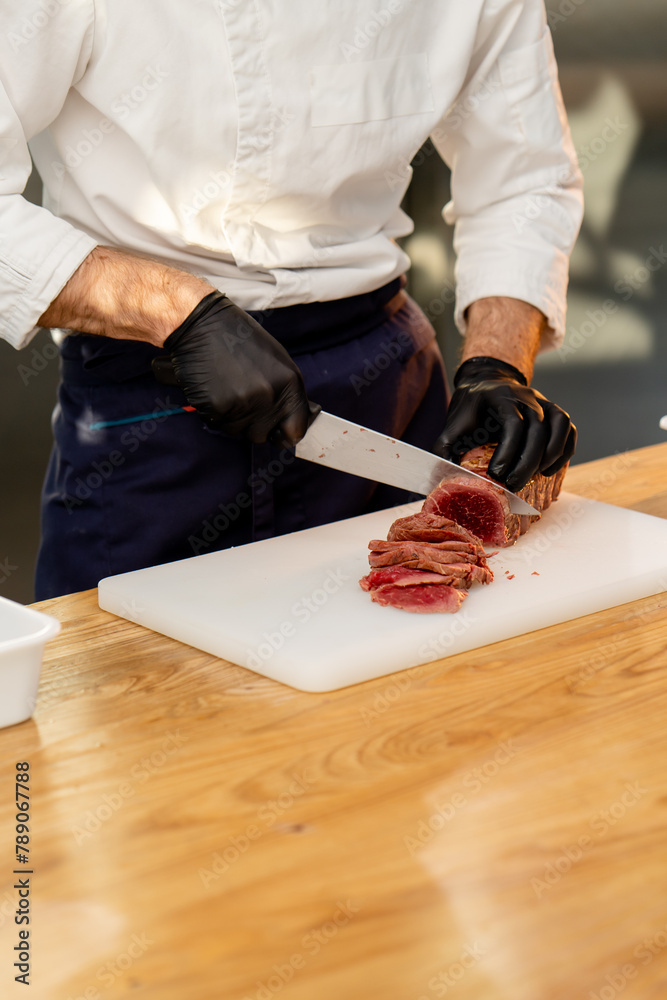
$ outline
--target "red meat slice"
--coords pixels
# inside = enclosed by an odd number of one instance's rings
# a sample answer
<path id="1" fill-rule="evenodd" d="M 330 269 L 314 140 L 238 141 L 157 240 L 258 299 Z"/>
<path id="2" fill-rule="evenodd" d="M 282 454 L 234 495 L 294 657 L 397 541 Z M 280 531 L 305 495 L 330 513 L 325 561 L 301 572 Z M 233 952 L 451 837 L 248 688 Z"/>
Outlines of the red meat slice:
<path id="1" fill-rule="evenodd" d="M 413 559 L 401 564 L 405 568 L 424 571 L 428 573 L 437 573 L 444 577 L 445 582 L 468 589 L 474 581 L 484 584 L 492 583 L 493 575 L 489 569 L 467 563 L 451 564 L 446 565 L 431 561 L 427 558 Z"/>
<path id="2" fill-rule="evenodd" d="M 370 544 L 369 564 L 374 570 L 383 567 L 400 566 L 443 575 L 451 582 L 464 587 L 469 587 L 475 581 L 482 583 L 490 583 L 493 579 L 493 574 L 487 565 L 483 550 L 468 543 L 434 543 L 398 542 L 374 540 Z M 452 544 L 474 550 L 466 552 L 446 547 Z"/>
<path id="3" fill-rule="evenodd" d="M 359 581 L 362 589 L 368 591 L 387 586 L 410 586 L 431 584 L 440 585 L 447 585 L 441 574 L 430 573 L 399 566 L 392 566 L 373 570 Z"/>
<path id="4" fill-rule="evenodd" d="M 480 540 L 466 529 L 448 518 L 422 510 L 412 515 L 396 520 L 391 526 L 388 533 L 388 540 L 432 542 L 437 543 L 447 541 L 464 541 L 476 545 L 481 549 Z"/>
<path id="5" fill-rule="evenodd" d="M 526 532 L 531 522 L 540 516 L 518 516 L 510 513 L 508 500 L 489 478 L 489 485 L 466 482 L 463 477 L 455 477 L 444 481 L 429 495 L 422 508 L 424 512 L 450 518 L 480 537 L 483 543 L 505 547 L 514 543 L 519 535 Z M 545 477 L 539 473 L 517 494 L 540 511 L 546 510 L 559 494 L 567 466 L 552 477 Z M 485 476 L 496 445 L 488 445 L 471 450 L 463 457 L 461 466 Z"/>
<path id="6" fill-rule="evenodd" d="M 451 613 L 457 611 L 466 595 L 466 591 L 461 589 L 458 581 L 450 581 L 441 575 L 408 568 L 404 566 L 393 566 L 373 570 L 359 581 L 362 589 L 370 592 L 373 601 L 382 605 L 418 613 Z M 459 584 L 453 587 L 452 582 Z"/>
<path id="7" fill-rule="evenodd" d="M 488 567 L 483 567 L 468 563 L 460 563 L 444 564 L 432 561 L 425 555 L 421 558 L 414 558 L 402 563 L 389 566 L 375 567 L 371 560 L 372 572 L 376 572 L 385 569 L 399 568 L 422 573 L 428 576 L 437 575 L 441 577 L 443 582 L 467 589 L 475 582 L 486 584 L 492 582 L 493 576 Z"/>
<path id="8" fill-rule="evenodd" d="M 435 513 L 457 521 L 478 537 L 485 544 L 504 547 L 512 544 L 519 536 L 519 517 L 510 512 L 509 503 L 503 492 L 492 484 L 473 483 L 465 477 L 454 476 L 442 482 L 427 498 L 422 509 L 427 513 Z"/>
<path id="9" fill-rule="evenodd" d="M 488 482 L 473 483 L 462 475 L 444 480 L 427 498 L 420 512 L 397 520 L 390 527 L 387 540 L 374 540 L 369 543 L 371 572 L 359 581 L 362 588 L 370 593 L 374 602 L 416 613 L 452 613 L 458 610 L 473 582 L 490 583 L 494 577 L 487 565 L 482 543 L 504 547 L 513 543 L 536 517 L 512 515 L 504 492 L 487 477 L 487 469 L 495 446 L 486 446 L 469 451 L 462 459 L 461 465 L 486 477 Z M 518 495 L 540 511 L 545 510 L 558 496 L 566 469 L 549 478 L 537 474 Z"/>
<path id="10" fill-rule="evenodd" d="M 472 561 L 476 562 L 480 561 L 485 562 L 484 550 L 477 546 L 466 542 L 427 543 L 408 541 L 386 541 L 374 539 L 369 544 L 372 553 L 382 555 L 391 553 L 397 557 L 378 564 L 385 565 L 400 562 L 405 558 L 411 558 L 427 553 L 437 560 L 443 562 Z"/>
<path id="11" fill-rule="evenodd" d="M 389 606 L 415 613 L 453 613 L 457 611 L 467 595 L 466 591 L 451 586 L 427 584 L 414 586 L 384 586 L 370 592 L 373 601 L 383 606 Z"/>

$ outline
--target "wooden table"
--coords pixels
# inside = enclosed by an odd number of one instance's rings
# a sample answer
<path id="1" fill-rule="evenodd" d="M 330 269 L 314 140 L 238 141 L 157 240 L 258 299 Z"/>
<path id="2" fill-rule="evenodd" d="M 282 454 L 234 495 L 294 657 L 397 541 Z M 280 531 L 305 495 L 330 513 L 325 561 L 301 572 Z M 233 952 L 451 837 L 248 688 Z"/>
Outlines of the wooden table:
<path id="1" fill-rule="evenodd" d="M 62 635 L 48 647 L 35 719 L 0 732 L 3 848 L 0 899 L 0 994 L 48 1000 L 111 1000 L 129 996 L 155 1000 L 367 1000 L 425 1000 L 446 995 L 465 1000 L 645 1000 L 667 997 L 667 593 L 334 693 L 306 695 L 102 612 L 92 591 L 39 604 L 63 622 Z M 570 469 L 567 490 L 667 518 L 667 443 Z M 29 760 L 32 777 L 32 993 L 13 982 L 16 890 L 12 888 L 13 779 L 16 760 Z"/>

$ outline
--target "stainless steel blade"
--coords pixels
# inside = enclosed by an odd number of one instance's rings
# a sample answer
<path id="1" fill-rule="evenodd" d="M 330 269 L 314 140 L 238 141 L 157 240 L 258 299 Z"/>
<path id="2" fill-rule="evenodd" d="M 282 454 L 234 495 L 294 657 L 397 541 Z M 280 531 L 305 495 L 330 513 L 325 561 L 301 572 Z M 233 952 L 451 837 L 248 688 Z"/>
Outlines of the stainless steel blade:
<path id="1" fill-rule="evenodd" d="M 296 456 L 332 468 L 416 493 L 426 495 L 444 479 L 455 476 L 465 476 L 488 483 L 487 479 L 428 452 L 323 411 L 315 418 L 306 434 L 296 447 Z M 506 494 L 512 514 L 533 515 L 540 513 L 513 493 L 496 484 Z"/>

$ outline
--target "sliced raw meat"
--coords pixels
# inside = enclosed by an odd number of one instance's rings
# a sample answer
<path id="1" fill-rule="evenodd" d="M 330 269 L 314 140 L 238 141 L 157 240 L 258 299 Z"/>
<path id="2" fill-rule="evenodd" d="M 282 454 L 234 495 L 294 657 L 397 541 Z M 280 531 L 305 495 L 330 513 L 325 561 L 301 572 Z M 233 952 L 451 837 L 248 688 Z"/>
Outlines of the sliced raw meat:
<path id="1" fill-rule="evenodd" d="M 374 540 L 369 543 L 371 572 L 359 581 L 362 588 L 370 593 L 374 602 L 416 613 L 452 613 L 458 610 L 473 582 L 490 583 L 494 577 L 487 565 L 482 543 L 504 547 L 513 543 L 539 515 L 533 517 L 512 515 L 506 495 L 486 474 L 495 446 L 484 446 L 468 452 L 461 461 L 462 466 L 485 477 L 487 482 L 474 483 L 461 475 L 443 481 L 427 498 L 420 512 L 397 520 L 391 526 L 386 540 Z M 567 466 L 553 477 L 535 476 L 518 495 L 542 512 L 557 498 Z"/>
<path id="2" fill-rule="evenodd" d="M 383 606 L 389 606 L 415 613 L 453 613 L 457 611 L 467 595 L 465 591 L 451 586 L 443 585 L 426 584 L 414 586 L 384 586 L 370 592 L 373 601 Z"/>
<path id="3" fill-rule="evenodd" d="M 540 516 L 518 516 L 511 513 L 507 499 L 489 478 L 489 485 L 466 482 L 464 477 L 454 477 L 444 481 L 429 495 L 422 508 L 425 513 L 443 516 L 463 525 L 471 532 L 479 536 L 483 543 L 505 547 L 514 543 L 520 534 L 524 534 L 532 521 Z M 546 510 L 552 501 L 557 498 L 566 471 L 566 467 L 551 477 L 545 477 L 539 473 L 517 494 L 540 511 Z M 461 466 L 486 477 L 488 466 L 496 445 L 487 445 L 468 452 L 461 460 Z"/>
<path id="4" fill-rule="evenodd" d="M 431 558 L 426 547 L 419 548 L 413 545 L 409 548 L 399 543 L 396 547 L 385 551 L 374 550 L 369 553 L 369 564 L 373 569 L 387 566 L 398 565 L 430 558 L 430 562 L 437 562 L 442 566 L 459 563 L 466 560 L 466 555 L 458 553 L 439 553 L 439 559 L 435 555 Z"/>
<path id="5" fill-rule="evenodd" d="M 433 544 L 409 542 L 395 542 L 375 540 L 370 543 L 369 564 L 373 570 L 401 567 L 413 570 L 420 570 L 430 574 L 436 573 L 446 578 L 446 582 L 467 588 L 474 582 L 486 584 L 492 582 L 493 574 L 487 565 L 483 550 L 470 552 L 450 551 L 444 548 L 445 543 Z"/>
<path id="6" fill-rule="evenodd" d="M 422 510 L 412 515 L 396 520 L 391 526 L 388 533 L 388 540 L 406 541 L 439 542 L 460 540 L 475 544 L 481 548 L 480 540 L 460 525 L 449 519 L 436 514 L 428 513 Z"/>
<path id="7" fill-rule="evenodd" d="M 401 566 L 393 566 L 373 570 L 359 581 L 362 589 L 370 592 L 372 600 L 379 604 L 418 613 L 451 613 L 457 611 L 466 595 L 458 577 L 450 579 L 439 574 L 426 572 Z"/>
<path id="8" fill-rule="evenodd" d="M 473 561 L 485 561 L 484 551 L 481 547 L 465 542 L 430 543 L 409 541 L 385 541 L 376 539 L 369 542 L 369 549 L 375 553 L 386 553 L 390 552 L 410 556 L 427 552 L 441 555 L 441 561 L 446 562 L 459 561 L 463 559 L 469 559 Z"/>
<path id="9" fill-rule="evenodd" d="M 427 498 L 422 509 L 427 513 L 434 513 L 456 520 L 479 538 L 484 544 L 497 545 L 503 547 L 513 544 L 519 536 L 519 517 L 510 512 L 509 503 L 503 492 L 491 483 L 473 483 L 464 476 L 454 476 L 442 482 Z"/>
<path id="10" fill-rule="evenodd" d="M 492 582 L 493 575 L 487 565 L 483 550 L 468 543 L 455 543 L 473 551 L 453 550 L 445 547 L 453 543 L 436 543 L 398 542 L 374 540 L 370 544 L 369 565 L 374 568 L 402 565 L 437 573 L 459 575 L 470 583 L 474 580 L 485 583 Z"/>
<path id="11" fill-rule="evenodd" d="M 373 570 L 359 581 L 362 588 L 367 591 L 386 586 L 410 586 L 432 584 L 445 586 L 446 582 L 440 574 L 430 573 L 399 566 L 391 566 Z"/>
<path id="12" fill-rule="evenodd" d="M 560 491 L 569 463 L 552 476 L 546 477 L 538 473 L 516 494 L 541 512 L 547 509 L 552 501 L 556 500 Z M 495 445 L 487 445 L 472 450 L 464 455 L 461 461 L 461 466 L 476 472 L 481 475 L 486 475 L 488 467 L 495 449 Z M 537 514 L 530 519 L 537 520 Z"/>
<path id="13" fill-rule="evenodd" d="M 444 577 L 445 582 L 468 589 L 474 582 L 488 584 L 494 579 L 490 569 L 463 563 L 446 565 L 431 561 L 427 558 L 416 558 L 400 565 L 405 568 L 423 571 L 429 573 L 437 573 Z"/>

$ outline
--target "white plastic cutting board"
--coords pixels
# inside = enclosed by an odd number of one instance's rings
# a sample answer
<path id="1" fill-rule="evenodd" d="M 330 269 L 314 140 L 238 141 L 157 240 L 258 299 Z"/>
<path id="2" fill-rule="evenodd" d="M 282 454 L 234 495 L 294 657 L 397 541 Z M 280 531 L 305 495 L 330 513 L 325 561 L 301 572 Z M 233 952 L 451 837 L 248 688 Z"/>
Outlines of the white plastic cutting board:
<path id="1" fill-rule="evenodd" d="M 357 582 L 368 571 L 367 544 L 373 538 L 384 538 L 394 518 L 419 510 L 420 502 L 218 552 L 108 578 L 99 583 L 99 607 L 301 690 L 320 692 L 340 688 L 632 601 L 667 590 L 667 521 L 565 493 L 514 546 L 489 559 L 496 578 L 490 586 L 475 585 L 457 614 L 414 614 L 374 604 Z"/>

